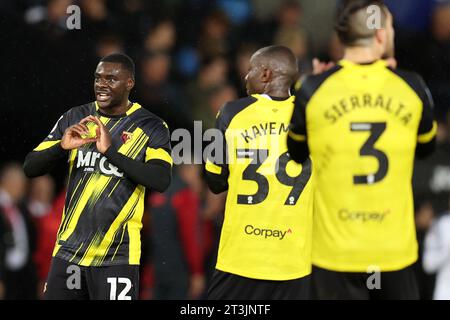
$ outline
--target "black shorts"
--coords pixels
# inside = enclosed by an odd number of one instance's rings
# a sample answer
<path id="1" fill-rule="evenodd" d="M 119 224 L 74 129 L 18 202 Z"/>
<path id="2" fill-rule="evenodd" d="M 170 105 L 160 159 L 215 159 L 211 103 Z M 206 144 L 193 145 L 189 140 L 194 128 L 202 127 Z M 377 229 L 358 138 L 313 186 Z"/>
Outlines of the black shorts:
<path id="1" fill-rule="evenodd" d="M 378 275 L 374 273 L 342 272 L 332 271 L 313 266 L 312 277 L 312 298 L 322 300 L 419 300 L 419 292 L 416 277 L 412 266 L 396 271 L 388 272 L 380 272 Z"/>
<path id="2" fill-rule="evenodd" d="M 310 298 L 310 276 L 292 280 L 280 281 L 252 279 L 220 271 L 215 269 L 208 292 L 208 299 L 211 300 L 306 300 Z"/>
<path id="3" fill-rule="evenodd" d="M 97 267 L 89 266 L 91 267 L 80 266 L 58 258 L 53 257 L 48 277 L 44 290 L 44 300 L 137 300 L 139 291 L 139 265 L 124 265 Z"/>

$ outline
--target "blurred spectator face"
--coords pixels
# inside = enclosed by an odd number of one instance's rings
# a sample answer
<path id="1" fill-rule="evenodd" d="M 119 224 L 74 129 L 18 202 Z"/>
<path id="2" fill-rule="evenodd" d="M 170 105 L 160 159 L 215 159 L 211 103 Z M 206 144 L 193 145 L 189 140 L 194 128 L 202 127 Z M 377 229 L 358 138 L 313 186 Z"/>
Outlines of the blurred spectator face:
<path id="1" fill-rule="evenodd" d="M 298 27 L 300 24 L 301 14 L 301 10 L 300 6 L 298 2 L 294 0 L 291 0 L 287 1 L 281 6 L 279 14 L 279 22 L 280 26 L 285 27 Z"/>
<path id="2" fill-rule="evenodd" d="M 51 203 L 54 195 L 54 184 L 53 179 L 48 175 L 44 176 L 38 177 L 31 180 L 30 184 L 29 195 L 29 199 L 33 201 L 39 201 L 45 203 Z"/>
<path id="3" fill-rule="evenodd" d="M 416 226 L 418 230 L 424 231 L 428 230 L 432 223 L 434 215 L 433 205 L 429 202 L 425 202 L 427 203 L 422 204 L 415 214 L 415 220 Z"/>
<path id="4" fill-rule="evenodd" d="M 50 22 L 57 23 L 62 19 L 66 19 L 67 17 L 67 9 L 71 4 L 72 6 L 72 1 L 70 0 L 51 0 L 50 2 L 49 0 L 47 7 L 48 19 Z"/>
<path id="5" fill-rule="evenodd" d="M 18 202 L 24 198 L 26 190 L 27 181 L 22 169 L 19 165 L 14 164 L 8 166 L 4 168 L 0 175 L 1 178 L 0 183 L 0 188 L 4 189 L 9 195 L 14 203 Z"/>
<path id="6" fill-rule="evenodd" d="M 241 80 L 245 80 L 244 79 L 250 67 L 250 60 L 252 55 L 256 50 L 256 48 L 252 49 L 244 49 L 240 51 L 239 52 L 236 59 L 237 69 Z"/>
<path id="7" fill-rule="evenodd" d="M 173 22 L 169 20 L 159 23 L 154 29 L 150 30 L 150 31 L 145 40 L 145 47 L 147 51 L 170 51 L 173 47 L 175 43 L 176 39 L 176 31 L 175 26 Z"/>
<path id="8" fill-rule="evenodd" d="M 102 58 L 113 53 L 119 53 L 124 51 L 122 42 L 118 37 L 112 36 L 106 36 L 108 37 L 103 37 L 98 40 L 96 48 L 97 57 Z"/>
<path id="9" fill-rule="evenodd" d="M 438 122 L 438 125 L 436 139 L 437 143 L 443 144 L 444 143 L 450 142 L 450 129 L 449 131 L 450 125 L 450 113 L 449 116 L 447 118 L 447 122 L 443 121 Z"/>
<path id="10" fill-rule="evenodd" d="M 124 3 L 124 7 L 127 12 L 130 13 L 138 12 L 138 11 L 142 10 L 143 4 L 143 0 L 125 0 Z"/>
<path id="11" fill-rule="evenodd" d="M 224 104 L 233 100 L 237 99 L 237 92 L 235 88 L 233 86 L 229 85 L 223 85 L 216 91 L 212 94 L 209 100 L 210 109 L 215 116 L 217 113 Z"/>
<path id="12" fill-rule="evenodd" d="M 90 19 L 97 21 L 103 20 L 106 18 L 107 14 L 107 10 L 105 2 L 105 0 L 81 0 L 81 5 L 83 13 L 87 15 Z"/>
<path id="13" fill-rule="evenodd" d="M 446 122 L 446 124 L 445 129 L 446 127 L 447 141 L 449 141 L 450 143 L 450 111 L 447 111 Z"/>
<path id="14" fill-rule="evenodd" d="M 54 184 L 53 180 L 49 175 L 45 175 L 31 180 L 27 202 L 28 208 L 31 214 L 35 217 L 41 217 L 49 213 L 52 203 L 54 195 Z"/>
<path id="15" fill-rule="evenodd" d="M 212 87 L 220 84 L 225 82 L 227 77 L 228 71 L 228 64 L 226 60 L 222 57 L 217 57 L 202 67 L 199 74 L 200 82 L 203 87 Z"/>
<path id="16" fill-rule="evenodd" d="M 226 38 L 229 28 L 229 22 L 227 16 L 222 12 L 218 11 L 214 12 L 207 16 L 204 22 L 204 26 L 203 30 L 206 37 L 214 39 L 222 39 Z"/>
<path id="17" fill-rule="evenodd" d="M 143 64 L 143 68 L 142 72 L 144 79 L 144 83 L 156 85 L 166 82 L 169 76 L 170 69 L 171 63 L 170 57 L 167 55 L 162 53 L 158 53 L 146 58 Z"/>
<path id="18" fill-rule="evenodd" d="M 336 33 L 333 33 L 333 34 L 330 40 L 329 47 L 329 56 L 331 61 L 335 61 L 336 62 L 342 59 L 344 55 L 344 48 L 339 40 L 339 39 Z"/>
<path id="19" fill-rule="evenodd" d="M 226 54 L 229 48 L 229 44 L 227 40 L 228 36 L 229 28 L 229 24 L 228 20 L 226 16 L 223 12 L 218 11 L 210 14 L 204 21 L 202 35 L 199 42 L 198 47 L 202 57 L 209 57 L 222 54 Z"/>
<path id="20" fill-rule="evenodd" d="M 446 42 L 450 41 L 450 4 L 444 4 L 438 6 L 435 11 L 433 15 L 432 24 L 432 32 L 434 39 L 440 42 Z"/>
<path id="21" fill-rule="evenodd" d="M 201 176 L 201 167 L 198 165 L 190 164 L 186 164 L 184 165 L 178 166 L 179 173 L 182 180 L 188 184 L 190 189 L 198 195 L 202 195 L 204 185 Z"/>
<path id="22" fill-rule="evenodd" d="M 391 58 L 395 56 L 395 43 L 394 45 L 395 37 L 395 33 L 393 25 L 393 17 L 391 13 L 389 12 L 386 19 L 385 36 L 384 43 L 382 43 L 384 50 L 383 58 L 385 59 L 387 58 Z"/>
<path id="23" fill-rule="evenodd" d="M 275 44 L 282 45 L 287 47 L 292 50 L 297 59 L 301 60 L 306 57 L 308 51 L 306 37 L 300 30 L 296 29 L 291 29 L 289 30 L 281 30 L 278 34 L 275 39 Z"/>
<path id="24" fill-rule="evenodd" d="M 440 123 L 439 122 L 436 136 L 436 140 L 438 143 L 442 143 L 446 141 L 448 135 L 446 125 L 442 123 Z"/>

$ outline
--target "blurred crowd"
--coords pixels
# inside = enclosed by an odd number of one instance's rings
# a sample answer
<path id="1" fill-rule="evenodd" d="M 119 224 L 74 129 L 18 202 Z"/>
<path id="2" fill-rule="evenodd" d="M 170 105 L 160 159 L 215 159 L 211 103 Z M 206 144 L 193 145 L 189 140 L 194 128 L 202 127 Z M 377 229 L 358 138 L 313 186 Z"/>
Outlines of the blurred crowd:
<path id="1" fill-rule="evenodd" d="M 308 74 L 312 69 L 312 58 L 317 57 L 324 61 L 337 61 L 342 58 L 342 48 L 333 31 L 333 17 L 341 1 L 317 0 L 77 0 L 1 0 L 0 5 L 0 34 L 3 82 L 0 88 L 2 108 L 1 126 L 4 133 L 0 138 L 0 163 L 4 164 L 0 177 L 0 254 L 5 259 L 0 265 L 0 296 L 8 299 L 23 298 L 30 299 L 39 298 L 45 281 L 64 202 L 64 167 L 57 168 L 53 175 L 27 181 L 19 165 L 25 154 L 43 139 L 60 115 L 71 107 L 93 100 L 93 73 L 99 58 L 114 52 L 125 52 L 135 60 L 137 69 L 136 87 L 131 94 L 132 99 L 167 121 L 171 130 L 182 128 L 193 130 L 193 120 L 202 120 L 203 130 L 212 127 L 218 110 L 224 103 L 246 95 L 244 79 L 248 69 L 250 56 L 260 47 L 272 44 L 287 45 L 297 56 L 301 74 Z M 202 168 L 197 165 L 181 165 L 174 168 L 173 182 L 167 192 L 149 194 L 147 200 L 148 215 L 144 217 L 141 292 L 142 299 L 202 299 L 214 264 L 224 205 L 224 196 L 214 196 L 208 190 L 202 178 Z M 416 223 L 420 245 L 421 259 L 416 265 L 424 300 L 432 298 L 435 285 L 436 264 L 422 263 L 422 254 L 427 248 L 427 233 L 443 218 L 450 214 L 450 0 L 386 0 L 394 15 L 396 28 L 396 56 L 399 67 L 416 71 L 423 76 L 433 95 L 439 125 L 437 150 L 431 159 L 417 163 L 413 181 L 416 201 Z M 67 24 L 69 5 L 77 5 L 81 10 L 80 29 L 68 30 Z"/>

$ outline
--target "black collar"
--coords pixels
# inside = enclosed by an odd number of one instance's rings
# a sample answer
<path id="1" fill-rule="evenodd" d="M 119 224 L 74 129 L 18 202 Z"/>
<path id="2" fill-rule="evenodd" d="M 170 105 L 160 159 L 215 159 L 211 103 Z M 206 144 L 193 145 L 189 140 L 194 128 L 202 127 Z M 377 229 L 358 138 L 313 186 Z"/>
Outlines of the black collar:
<path id="1" fill-rule="evenodd" d="M 290 98 L 291 97 L 274 97 L 269 95 L 270 98 L 275 101 L 284 101 Z"/>

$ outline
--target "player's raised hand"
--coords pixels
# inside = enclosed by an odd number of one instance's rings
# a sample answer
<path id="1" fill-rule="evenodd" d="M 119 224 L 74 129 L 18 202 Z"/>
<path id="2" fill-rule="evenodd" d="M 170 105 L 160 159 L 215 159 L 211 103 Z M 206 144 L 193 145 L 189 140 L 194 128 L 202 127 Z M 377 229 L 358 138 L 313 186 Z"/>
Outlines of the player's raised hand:
<path id="1" fill-rule="evenodd" d="M 188 298 L 191 299 L 195 299 L 193 300 L 199 299 L 204 291 L 206 283 L 205 276 L 199 274 L 195 274 L 190 277 L 190 281 L 188 294 Z"/>
<path id="2" fill-rule="evenodd" d="M 328 63 L 320 61 L 319 59 L 315 58 L 313 60 L 313 75 L 317 75 L 329 70 L 330 69 L 335 66 L 335 63 L 333 62 L 328 62 Z"/>
<path id="3" fill-rule="evenodd" d="M 70 150 L 78 148 L 84 144 L 91 143 L 96 141 L 95 137 L 89 137 L 89 129 L 85 124 L 80 122 L 80 123 L 71 126 L 66 129 L 62 138 L 61 143 L 61 147 L 66 150 Z"/>
<path id="4" fill-rule="evenodd" d="M 397 67 L 397 60 L 393 57 L 391 57 L 384 60 L 387 62 L 388 66 L 394 69 L 398 68 Z"/>
<path id="5" fill-rule="evenodd" d="M 99 118 L 91 115 L 85 118 L 83 123 L 93 122 L 97 125 L 96 132 L 96 146 L 99 152 L 104 153 L 105 153 L 107 149 L 111 146 L 112 142 L 111 141 L 111 136 L 109 131 L 100 120 Z"/>

